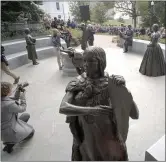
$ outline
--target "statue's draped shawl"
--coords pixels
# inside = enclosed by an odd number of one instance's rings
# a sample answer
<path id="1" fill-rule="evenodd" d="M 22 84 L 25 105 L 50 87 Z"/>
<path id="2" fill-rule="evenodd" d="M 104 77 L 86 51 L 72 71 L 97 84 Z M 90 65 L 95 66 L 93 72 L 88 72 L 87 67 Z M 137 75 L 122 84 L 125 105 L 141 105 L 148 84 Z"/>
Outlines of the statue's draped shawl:
<path id="1" fill-rule="evenodd" d="M 81 129 L 80 141 L 82 141 L 83 142 L 79 145 L 79 149 L 81 154 L 81 159 L 84 161 L 99 161 L 97 160 L 104 161 L 121 160 L 123 161 L 128 160 L 126 147 L 117 129 L 117 124 L 114 113 L 113 111 L 110 115 L 101 115 L 97 116 L 93 115 L 89 115 L 74 117 L 67 117 L 67 122 L 72 123 L 77 122 L 77 124 Z M 79 84 L 84 84 L 87 78 L 79 77 L 78 78 L 70 82 L 67 87 L 66 91 L 69 91 L 74 92 L 75 89 L 78 89 Z M 102 79 L 102 81 L 105 87 L 107 81 L 108 84 L 108 78 L 107 77 L 99 79 L 99 83 Z M 80 134 L 80 129 L 76 128 L 75 132 L 79 132 L 76 134 Z M 101 100 L 101 102 L 103 102 L 102 100 L 109 100 L 108 96 L 107 98 Z M 109 102 L 107 102 L 108 106 Z"/>

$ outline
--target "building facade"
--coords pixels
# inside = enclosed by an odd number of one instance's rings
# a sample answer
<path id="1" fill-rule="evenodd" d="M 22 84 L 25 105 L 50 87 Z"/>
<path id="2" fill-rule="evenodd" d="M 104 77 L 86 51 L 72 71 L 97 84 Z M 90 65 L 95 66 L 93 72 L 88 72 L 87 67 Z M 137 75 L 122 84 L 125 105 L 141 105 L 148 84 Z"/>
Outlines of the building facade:
<path id="1" fill-rule="evenodd" d="M 40 8 L 44 10 L 44 12 L 50 15 L 52 19 L 53 18 L 56 17 L 62 19 L 66 21 L 70 18 L 71 18 L 69 8 L 69 3 L 67 2 L 57 2 L 59 1 L 55 2 L 57 1 L 52 2 L 48 1 L 43 1 L 43 5 L 40 6 Z"/>

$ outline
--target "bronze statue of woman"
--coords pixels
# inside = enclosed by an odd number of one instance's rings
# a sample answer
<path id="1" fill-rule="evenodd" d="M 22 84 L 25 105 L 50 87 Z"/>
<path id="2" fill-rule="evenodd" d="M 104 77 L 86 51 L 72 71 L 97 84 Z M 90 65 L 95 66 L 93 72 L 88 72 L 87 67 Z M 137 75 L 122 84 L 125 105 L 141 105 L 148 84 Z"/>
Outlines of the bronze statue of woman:
<path id="1" fill-rule="evenodd" d="M 121 99 L 120 98 L 118 102 L 118 96 L 114 96 L 116 95 L 123 96 L 118 92 L 116 87 L 125 87 L 125 81 L 123 77 L 119 76 L 114 76 L 110 77 L 105 71 L 106 65 L 106 56 L 105 52 L 102 48 L 98 47 L 90 47 L 89 49 L 85 50 L 83 55 L 84 59 L 85 67 L 85 73 L 80 75 L 69 83 L 66 89 L 66 93 L 62 101 L 60 108 L 60 113 L 67 115 L 66 122 L 69 123 L 70 129 L 73 136 L 72 161 L 128 161 L 128 156 L 127 151 L 125 143 L 127 137 L 128 125 L 124 131 L 122 123 L 128 123 L 129 113 L 132 118 L 138 118 L 138 114 L 136 106 L 130 94 L 130 101 L 124 101 L 126 98 Z M 117 104 L 121 105 L 123 101 L 123 106 L 127 102 L 131 105 L 130 108 L 120 106 L 120 108 L 124 108 L 123 112 L 117 108 Z M 123 121 L 124 117 L 122 115 L 126 117 L 127 121 Z M 114 108 L 118 109 L 115 112 Z M 117 120 L 121 118 L 118 122 Z"/>
<path id="2" fill-rule="evenodd" d="M 139 72 L 143 74 L 143 75 L 157 77 L 157 76 L 161 76 L 165 75 L 165 62 L 163 53 L 161 48 L 159 44 L 158 43 L 160 37 L 159 28 L 158 24 L 154 24 L 153 27 L 153 33 L 151 35 L 151 41 L 149 45 L 147 47 L 147 51 L 146 49 L 145 54 L 140 67 Z"/>
<path id="3" fill-rule="evenodd" d="M 36 39 L 31 36 L 30 33 L 30 29 L 28 28 L 27 27 L 24 31 L 26 35 L 25 38 L 27 46 L 26 47 L 28 54 L 28 59 L 32 60 L 33 65 L 38 65 L 39 63 L 35 60 L 38 59 L 38 57 L 36 51 L 35 45 L 36 43 Z"/>

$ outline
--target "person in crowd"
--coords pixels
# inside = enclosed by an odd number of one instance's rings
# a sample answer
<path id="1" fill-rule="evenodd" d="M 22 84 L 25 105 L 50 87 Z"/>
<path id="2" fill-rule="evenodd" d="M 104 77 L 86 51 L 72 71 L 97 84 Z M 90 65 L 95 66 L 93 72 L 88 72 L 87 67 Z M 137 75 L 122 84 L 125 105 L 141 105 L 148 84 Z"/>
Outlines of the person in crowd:
<path id="1" fill-rule="evenodd" d="M 53 29 L 52 42 L 55 48 L 56 56 L 57 54 L 57 61 L 59 68 L 59 70 L 62 70 L 63 65 L 62 58 L 60 50 L 60 47 L 62 47 L 61 44 L 61 39 L 60 41 L 61 37 L 61 33 L 57 30 L 59 29 Z"/>
<path id="2" fill-rule="evenodd" d="M 49 30 L 51 27 L 51 23 L 48 17 L 46 15 L 43 20 L 44 24 L 46 30 Z"/>
<path id="3" fill-rule="evenodd" d="M 166 30 L 165 28 L 161 34 L 161 38 L 166 38 Z"/>
<path id="4" fill-rule="evenodd" d="M 57 21 L 57 26 L 60 26 L 61 19 L 59 17 Z"/>
<path id="5" fill-rule="evenodd" d="M 51 23 L 51 27 L 53 28 L 57 28 L 57 18 L 55 16 Z"/>
<path id="6" fill-rule="evenodd" d="M 26 102 L 25 92 L 26 92 L 23 85 L 18 85 L 15 92 L 14 97 L 11 97 L 12 91 L 12 84 L 8 82 L 1 82 L 1 140 L 5 146 L 3 150 L 9 153 L 11 153 L 13 151 L 13 147 L 17 144 L 21 142 L 25 141 L 29 139 L 33 136 L 35 131 L 33 127 L 27 123 L 30 117 L 31 116 L 27 113 L 24 113 L 26 110 L 27 105 Z M 20 116 L 19 117 L 19 113 L 23 113 L 22 115 Z"/>
<path id="7" fill-rule="evenodd" d="M 10 76 L 14 79 L 14 83 L 12 84 L 17 84 L 19 81 L 20 77 L 15 75 L 15 74 L 10 71 L 9 64 L 5 55 L 4 54 L 5 50 L 4 46 L 1 45 L 1 70 L 5 72 L 6 74 Z"/>
<path id="8" fill-rule="evenodd" d="M 39 63 L 35 60 L 38 59 L 35 46 L 36 41 L 37 40 L 30 35 L 30 31 L 29 28 L 26 28 L 24 31 L 26 35 L 25 38 L 27 46 L 26 46 L 28 54 L 28 58 L 31 60 L 32 60 L 33 65 L 38 65 Z"/>
<path id="9" fill-rule="evenodd" d="M 67 22 L 67 27 L 69 28 L 71 26 L 71 22 L 69 18 Z"/>
<path id="10" fill-rule="evenodd" d="M 71 28 L 74 29 L 76 28 L 76 25 L 74 21 L 72 21 L 71 24 Z"/>
<path id="11" fill-rule="evenodd" d="M 143 27 L 141 28 L 139 33 L 141 34 L 139 35 L 145 35 L 146 33 L 145 27 Z"/>
<path id="12" fill-rule="evenodd" d="M 65 23 L 62 18 L 60 21 L 61 30 L 63 30 L 63 25 L 64 27 Z"/>
<path id="13" fill-rule="evenodd" d="M 161 76 L 165 75 L 166 65 L 166 63 L 164 57 L 163 52 L 158 42 L 160 38 L 159 26 L 158 24 L 154 24 L 152 28 L 153 28 L 153 33 L 151 35 L 151 41 L 149 45 L 147 47 L 147 51 L 146 49 L 145 54 L 142 61 L 139 71 L 142 74 L 147 76 L 158 77 L 156 76 Z"/>

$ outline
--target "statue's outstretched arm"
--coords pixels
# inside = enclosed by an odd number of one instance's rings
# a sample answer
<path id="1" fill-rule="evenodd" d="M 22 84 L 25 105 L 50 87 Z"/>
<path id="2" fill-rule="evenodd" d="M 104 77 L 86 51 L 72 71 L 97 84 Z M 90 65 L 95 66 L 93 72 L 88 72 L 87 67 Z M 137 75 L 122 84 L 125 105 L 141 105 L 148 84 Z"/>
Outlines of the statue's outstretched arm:
<path id="1" fill-rule="evenodd" d="M 112 111 L 111 107 L 102 105 L 97 106 L 93 107 L 88 107 L 78 106 L 71 104 L 70 104 L 72 100 L 73 96 L 73 94 L 69 92 L 68 91 L 63 99 L 61 104 L 59 113 L 64 114 L 70 116 L 88 115 L 103 115 L 101 114 L 105 115 L 109 115 Z"/>

